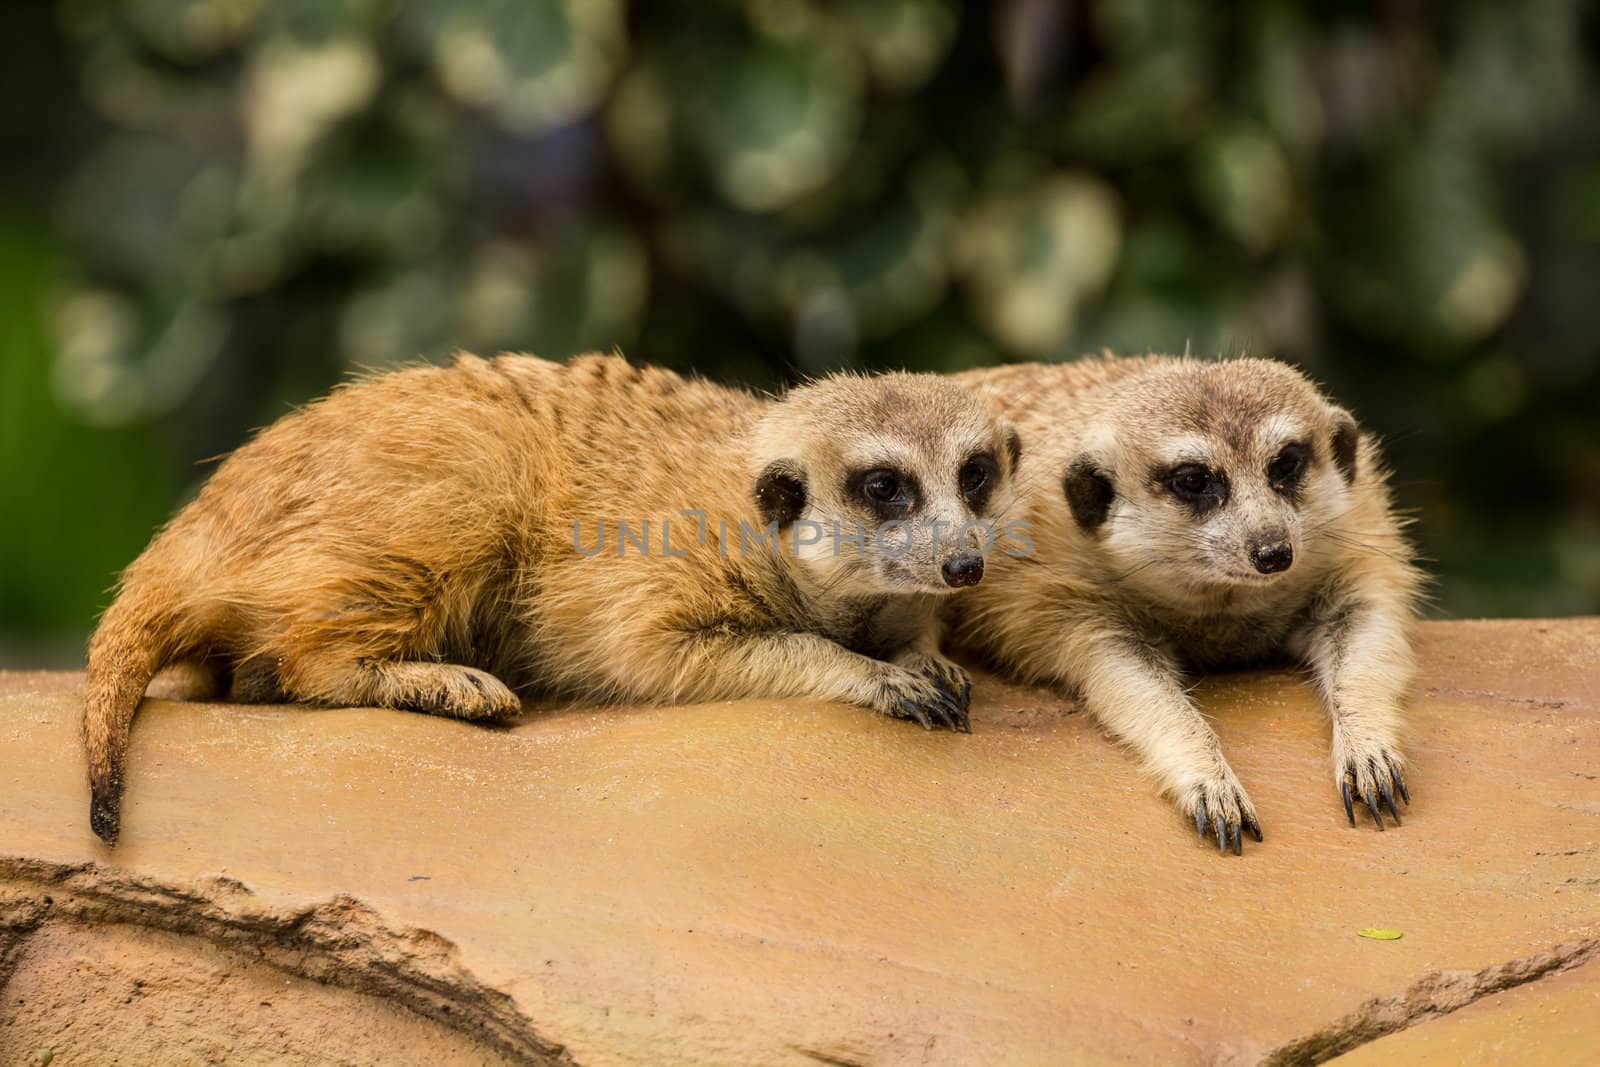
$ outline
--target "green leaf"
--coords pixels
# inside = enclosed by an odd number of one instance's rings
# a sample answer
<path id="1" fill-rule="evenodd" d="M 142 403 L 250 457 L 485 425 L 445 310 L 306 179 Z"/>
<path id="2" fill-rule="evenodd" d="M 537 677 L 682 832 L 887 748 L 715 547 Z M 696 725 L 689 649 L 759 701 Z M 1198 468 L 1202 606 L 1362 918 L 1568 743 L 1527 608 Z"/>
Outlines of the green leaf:
<path id="1" fill-rule="evenodd" d="M 1380 940 L 1400 940 L 1403 935 L 1400 930 L 1377 928 L 1365 928 L 1358 931 L 1358 935 L 1365 938 Z"/>
<path id="2" fill-rule="evenodd" d="M 1080 304 L 1101 294 L 1116 264 L 1122 244 L 1121 206 L 1115 191 L 1094 176 L 1080 172 L 1052 172 L 1033 177 L 1024 169 L 1000 172 L 992 179 L 984 202 L 967 222 L 962 237 L 962 259 L 976 314 L 991 333 L 1015 350 L 1039 353 L 1056 347 L 1073 334 Z"/>
<path id="3" fill-rule="evenodd" d="M 957 12 L 947 0 L 861 0 L 845 7 L 845 16 L 852 28 L 857 45 L 866 55 L 873 78 L 877 83 L 894 92 L 910 92 L 925 83 L 945 56 L 954 38 L 958 22 Z"/>
<path id="4" fill-rule="evenodd" d="M 432 54 L 433 65 L 447 91 L 460 102 L 489 110 L 506 129 L 523 136 L 538 134 L 579 118 L 599 106 L 627 51 L 622 5 L 614 0 L 429 0 L 404 7 L 414 39 Z"/>
<path id="5" fill-rule="evenodd" d="M 1521 243 L 1502 226 L 1494 182 L 1485 161 L 1459 140 L 1434 129 L 1422 140 L 1387 153 L 1367 175 L 1349 185 L 1327 182 L 1321 190 L 1320 223 L 1327 237 L 1322 289 L 1337 312 L 1358 324 L 1366 335 L 1408 343 L 1421 354 L 1449 357 L 1490 334 L 1510 315 L 1526 284 L 1526 258 Z"/>
<path id="6" fill-rule="evenodd" d="M 1291 175 L 1286 161 L 1276 141 L 1256 124 L 1236 123 L 1208 137 L 1195 159 L 1194 172 L 1197 195 L 1224 230 L 1252 252 L 1263 253 L 1275 243 L 1288 222 L 1293 205 Z"/>
<path id="7" fill-rule="evenodd" d="M 761 27 L 703 29 L 667 37 L 658 53 L 636 67 L 620 91 L 609 122 L 618 150 L 646 195 L 658 195 L 674 164 L 701 185 L 710 184 L 726 202 L 745 212 L 774 213 L 819 190 L 838 177 L 856 145 L 862 117 L 865 75 L 862 61 L 845 31 L 824 17 L 806 17 L 782 26 L 782 35 Z"/>
<path id="8" fill-rule="evenodd" d="M 150 46 L 165 57 L 180 61 L 195 61 L 209 58 L 234 43 L 249 30 L 262 10 L 261 0 L 126 0 L 122 7 L 124 17 Z"/>

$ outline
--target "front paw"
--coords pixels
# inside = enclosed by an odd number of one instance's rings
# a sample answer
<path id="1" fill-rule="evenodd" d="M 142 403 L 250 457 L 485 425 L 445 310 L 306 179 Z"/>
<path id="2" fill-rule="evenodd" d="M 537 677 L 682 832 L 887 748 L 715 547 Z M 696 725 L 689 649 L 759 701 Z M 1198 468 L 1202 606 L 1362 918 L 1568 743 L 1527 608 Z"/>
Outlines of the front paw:
<path id="1" fill-rule="evenodd" d="M 399 689 L 394 701 L 395 706 L 441 716 L 469 720 L 480 720 L 506 717 L 522 710 L 520 700 L 503 682 L 488 672 L 460 665 L 410 662 L 390 666 L 390 671 Z"/>
<path id="2" fill-rule="evenodd" d="M 933 653 L 928 653 L 913 649 L 907 649 L 894 658 L 894 663 L 928 679 L 939 689 L 954 700 L 958 708 L 964 713 L 969 709 L 973 682 L 966 671 L 953 662 Z"/>
<path id="3" fill-rule="evenodd" d="M 971 732 L 965 703 L 951 686 L 928 675 L 897 664 L 884 664 L 871 703 L 875 710 L 890 717 L 913 720 L 919 723 L 927 730 L 936 726 L 962 732 Z"/>
<path id="4" fill-rule="evenodd" d="M 1214 836 L 1220 851 L 1232 850 L 1235 855 L 1242 855 L 1242 832 L 1248 830 L 1258 843 L 1264 839 L 1253 805 L 1229 766 L 1223 763 L 1182 796 L 1179 807 L 1194 820 L 1196 830 L 1201 840 Z"/>
<path id="5" fill-rule="evenodd" d="M 1396 795 L 1409 806 L 1409 794 L 1403 775 L 1404 760 L 1392 745 L 1382 742 L 1360 742 L 1341 739 L 1336 744 L 1335 763 L 1336 781 L 1339 786 L 1347 818 L 1353 828 L 1356 824 L 1352 801 L 1359 799 L 1366 805 L 1378 829 L 1385 830 L 1381 809 L 1386 805 L 1396 827 L 1402 823 L 1397 808 Z"/>

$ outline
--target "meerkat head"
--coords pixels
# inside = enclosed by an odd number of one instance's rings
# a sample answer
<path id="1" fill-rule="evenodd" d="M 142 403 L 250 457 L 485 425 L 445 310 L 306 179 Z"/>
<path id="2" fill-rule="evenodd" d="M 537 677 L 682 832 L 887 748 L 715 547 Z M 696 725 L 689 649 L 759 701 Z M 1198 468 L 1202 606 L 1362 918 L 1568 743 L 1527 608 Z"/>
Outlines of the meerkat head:
<path id="1" fill-rule="evenodd" d="M 1069 461 L 1062 487 L 1076 524 L 1098 540 L 1122 580 L 1158 599 L 1192 603 L 1195 595 L 1244 587 L 1267 587 L 1313 571 L 1332 551 L 1330 526 L 1350 506 L 1349 492 L 1357 476 L 1359 431 L 1350 413 L 1328 402 L 1304 376 L 1286 365 L 1271 360 L 1243 359 L 1212 363 L 1182 362 L 1129 384 L 1106 420 L 1089 428 L 1081 452 Z"/>
<path id="2" fill-rule="evenodd" d="M 976 584 L 983 577 L 985 552 L 993 545 L 1013 500 L 1012 479 L 1022 451 L 1017 435 L 962 388 L 929 375 L 897 373 L 873 377 L 838 375 L 798 387 L 774 405 L 755 430 L 752 442 L 753 492 L 762 521 L 780 532 L 782 552 L 825 588 L 851 593 L 949 592 Z"/>

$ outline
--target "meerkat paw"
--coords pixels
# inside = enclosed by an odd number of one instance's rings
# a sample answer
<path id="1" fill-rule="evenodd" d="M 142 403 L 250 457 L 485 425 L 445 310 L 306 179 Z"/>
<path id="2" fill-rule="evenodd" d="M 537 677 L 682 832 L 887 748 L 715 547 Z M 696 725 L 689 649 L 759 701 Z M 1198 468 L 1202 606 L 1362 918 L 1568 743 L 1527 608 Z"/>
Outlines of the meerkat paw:
<path id="1" fill-rule="evenodd" d="M 928 679 L 945 694 L 953 698 L 961 712 L 969 710 L 972 688 L 971 678 L 963 668 L 939 655 L 914 649 L 907 649 L 893 659 L 894 663 Z"/>
<path id="2" fill-rule="evenodd" d="M 930 730 L 937 726 L 960 732 L 971 732 L 967 711 L 952 683 L 946 679 L 938 681 L 926 674 L 897 663 L 885 664 L 870 705 L 881 713 L 894 718 L 913 720 Z"/>
<path id="3" fill-rule="evenodd" d="M 1345 812 L 1352 828 L 1356 825 L 1353 802 L 1357 798 L 1365 804 L 1379 831 L 1385 830 L 1381 809 L 1386 805 L 1395 826 L 1402 825 L 1395 794 L 1409 807 L 1409 794 L 1403 775 L 1403 760 L 1396 749 L 1389 744 L 1380 742 L 1361 743 L 1340 741 L 1335 759 L 1336 777 L 1341 793 Z"/>
<path id="4" fill-rule="evenodd" d="M 1219 769 L 1191 789 L 1180 803 L 1183 810 L 1193 818 L 1201 842 L 1214 835 L 1220 852 L 1230 850 L 1236 855 L 1242 855 L 1242 831 L 1249 831 L 1258 843 L 1264 839 L 1253 805 L 1231 769 L 1224 762 Z"/>
<path id="5" fill-rule="evenodd" d="M 521 710 L 521 701 L 506 685 L 493 675 L 479 669 L 449 664 L 406 663 L 393 665 L 394 682 L 399 690 L 396 706 L 435 715 L 471 720 L 494 718 L 514 714 Z"/>

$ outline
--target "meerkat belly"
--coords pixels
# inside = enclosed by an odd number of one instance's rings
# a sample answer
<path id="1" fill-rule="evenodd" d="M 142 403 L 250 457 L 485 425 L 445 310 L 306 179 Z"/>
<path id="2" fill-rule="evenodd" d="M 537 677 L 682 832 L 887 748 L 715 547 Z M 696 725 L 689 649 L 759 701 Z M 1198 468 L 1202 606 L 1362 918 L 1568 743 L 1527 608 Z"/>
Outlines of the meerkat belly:
<path id="1" fill-rule="evenodd" d="M 1162 639 L 1156 642 L 1168 644 L 1181 660 L 1198 669 L 1223 668 L 1271 661 L 1281 659 L 1295 615 L 1274 609 L 1248 613 L 1168 617 L 1156 623 Z"/>
<path id="2" fill-rule="evenodd" d="M 819 622 L 822 633 L 846 647 L 875 658 L 888 658 L 908 644 L 926 628 L 926 619 L 933 608 L 924 597 L 912 596 L 890 597 L 878 596 L 853 599 L 839 606 Z"/>

